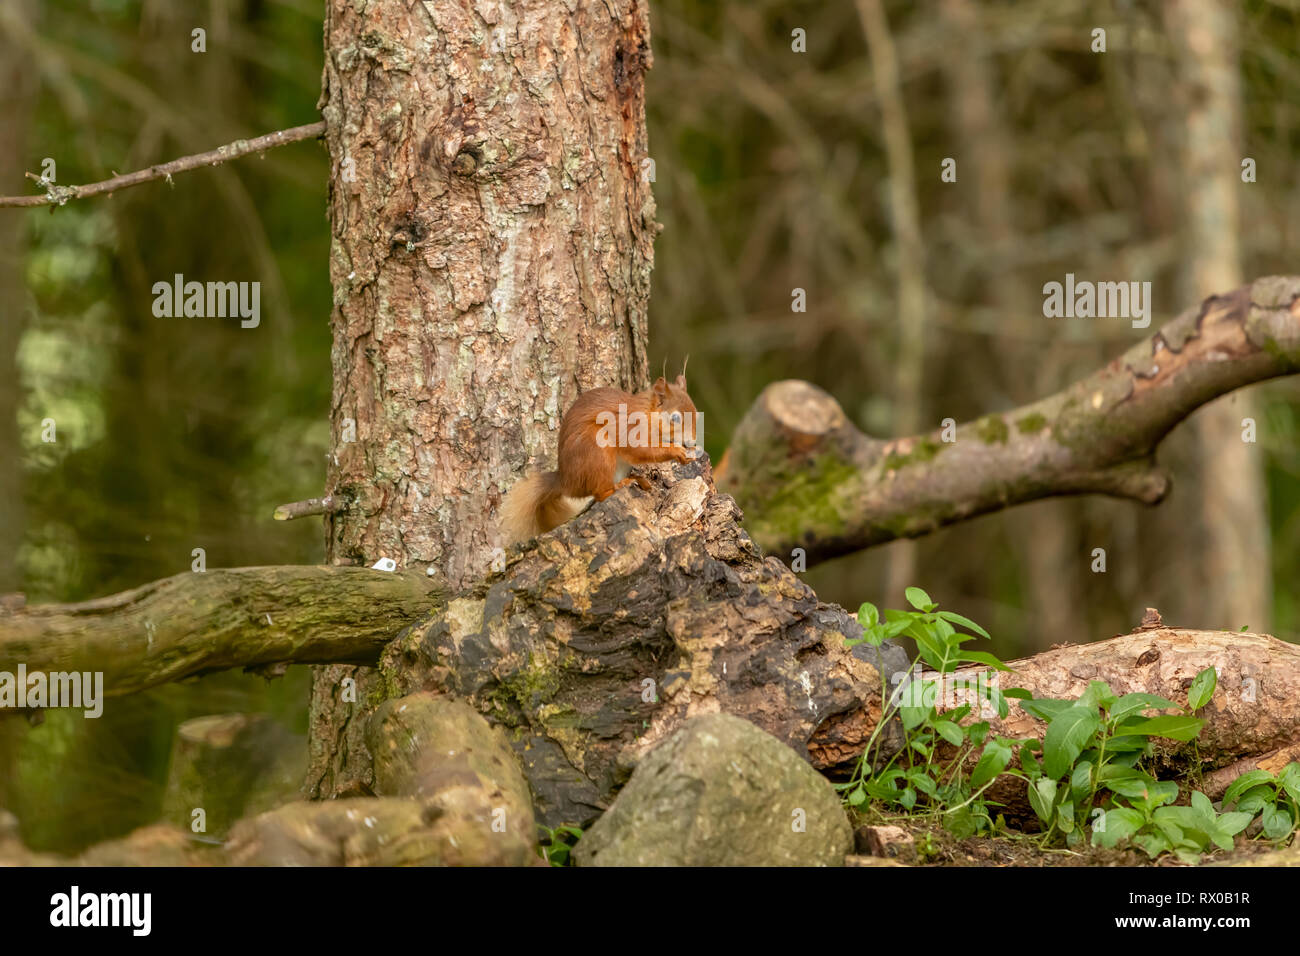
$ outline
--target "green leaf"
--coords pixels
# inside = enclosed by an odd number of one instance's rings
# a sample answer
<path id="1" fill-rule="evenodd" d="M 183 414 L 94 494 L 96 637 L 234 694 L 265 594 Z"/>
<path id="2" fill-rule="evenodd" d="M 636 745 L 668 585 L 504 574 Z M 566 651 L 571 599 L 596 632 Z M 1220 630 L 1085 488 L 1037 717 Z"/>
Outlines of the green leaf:
<path id="1" fill-rule="evenodd" d="M 925 625 L 914 623 L 903 632 L 915 640 L 921 656 L 933 669 L 942 673 L 948 672 L 956 662 L 953 658 L 953 651 L 945 643 L 939 640 Z"/>
<path id="2" fill-rule="evenodd" d="M 1217 675 L 1214 667 L 1207 667 L 1198 673 L 1193 680 L 1188 692 L 1188 706 L 1191 711 L 1195 712 L 1205 705 L 1212 697 L 1217 681 Z"/>
<path id="3" fill-rule="evenodd" d="M 938 734 L 946 741 L 955 746 L 959 746 L 965 741 L 965 735 L 962 729 L 956 724 L 947 720 L 939 720 L 934 723 L 934 727 Z"/>
<path id="4" fill-rule="evenodd" d="M 1160 833 L 1138 833 L 1131 840 L 1142 848 L 1150 858 L 1154 859 L 1162 853 L 1172 850 L 1172 846 L 1166 837 Z"/>
<path id="5" fill-rule="evenodd" d="M 1215 816 L 1215 812 L 1212 803 L 1206 795 L 1199 791 L 1193 790 L 1190 794 L 1190 800 L 1192 808 L 1196 810 L 1201 816 L 1209 822 L 1213 822 Z"/>
<path id="6" fill-rule="evenodd" d="M 1009 763 L 1013 755 L 1012 748 L 1007 743 L 997 740 L 988 743 L 971 773 L 970 782 L 971 787 L 977 789 L 995 777 L 1004 770 Z"/>
<path id="7" fill-rule="evenodd" d="M 952 623 L 957 624 L 987 639 L 991 639 L 990 634 L 980 626 L 966 617 L 951 611 L 937 611 L 937 615 L 941 618 Z"/>
<path id="8" fill-rule="evenodd" d="M 1089 682 L 1087 687 L 1076 703 L 1082 706 L 1087 706 L 1108 708 L 1118 700 L 1107 683 L 1093 680 Z"/>
<path id="9" fill-rule="evenodd" d="M 1230 785 L 1224 793 L 1222 801 L 1225 806 L 1236 802 L 1238 798 L 1248 790 L 1260 784 L 1272 782 L 1275 778 L 1269 771 L 1257 769 L 1242 774 Z"/>
<path id="10" fill-rule="evenodd" d="M 1053 807 L 1057 794 L 1057 785 L 1055 781 L 1046 777 L 1040 777 L 1037 781 L 1031 782 L 1027 789 L 1029 801 L 1035 813 L 1044 824 L 1050 824 L 1054 811 Z"/>
<path id="11" fill-rule="evenodd" d="M 934 798 L 936 794 L 937 788 L 935 781 L 923 772 L 919 772 L 909 777 L 909 781 L 913 786 L 917 790 L 929 797 Z"/>
<path id="12" fill-rule="evenodd" d="M 1216 822 L 1218 830 L 1222 833 L 1232 836 L 1244 830 L 1254 818 L 1254 814 L 1234 812 L 1220 814 Z M 1232 849 L 1231 842 L 1225 849 Z"/>
<path id="13" fill-rule="evenodd" d="M 1156 695 L 1143 693 L 1131 693 L 1121 696 L 1109 710 L 1109 716 L 1112 722 L 1116 723 L 1128 717 L 1147 709 L 1168 709 L 1177 708 L 1177 704 L 1167 699 Z"/>
<path id="14" fill-rule="evenodd" d="M 1048 721 L 1076 704 L 1073 700 L 1046 699 L 1033 698 L 1023 700 L 1020 707 L 1031 715 L 1043 720 Z"/>
<path id="15" fill-rule="evenodd" d="M 1160 833 L 1167 841 L 1171 848 L 1184 840 L 1184 832 L 1174 819 L 1163 817 L 1159 817 L 1154 820 L 1155 825 Z M 1166 810 L 1172 808 L 1160 808 Z"/>
<path id="16" fill-rule="evenodd" d="M 1119 730 L 1126 734 L 1134 734 L 1161 737 L 1181 741 L 1189 741 L 1196 738 L 1204 722 L 1200 719 L 1184 715 L 1163 715 L 1152 718 L 1127 722 Z"/>
<path id="17" fill-rule="evenodd" d="M 1008 698 L 1020 700 L 1028 700 L 1032 699 L 1032 692 L 1024 688 L 1010 688 L 1002 691 L 1003 695 Z"/>
<path id="18" fill-rule="evenodd" d="M 959 839 L 963 839 L 973 836 L 977 830 L 977 821 L 971 809 L 969 806 L 957 810 L 945 812 L 943 819 L 943 827 Z"/>
<path id="19" fill-rule="evenodd" d="M 857 616 L 860 624 L 865 628 L 871 628 L 876 626 L 879 622 L 879 612 L 875 605 L 864 601 L 860 606 Z"/>
<path id="20" fill-rule="evenodd" d="M 967 735 L 972 744 L 977 746 L 984 743 L 990 729 L 990 725 L 988 721 L 981 721 L 971 724 L 967 729 Z"/>
<path id="21" fill-rule="evenodd" d="M 1300 762 L 1291 762 L 1278 774 L 1278 782 L 1292 800 L 1300 806 Z"/>
<path id="22" fill-rule="evenodd" d="M 916 791 L 908 787 L 899 795 L 898 802 L 907 809 L 911 809 L 915 806 L 917 798 Z"/>
<path id="23" fill-rule="evenodd" d="M 909 618 L 902 620 L 894 620 L 879 626 L 879 632 L 883 640 L 895 637 L 904 632 L 912 623 Z"/>
<path id="24" fill-rule="evenodd" d="M 1000 671 L 1008 672 L 1012 669 L 994 655 L 985 652 L 977 651 L 961 651 L 958 657 L 958 660 L 975 663 L 980 663 Z"/>
<path id="25" fill-rule="evenodd" d="M 1076 799 L 1083 799 L 1090 792 L 1093 766 L 1090 761 L 1081 761 L 1075 768 L 1071 776 L 1070 785 L 1072 796 Z"/>
<path id="26" fill-rule="evenodd" d="M 1280 840 L 1288 836 L 1295 826 L 1288 811 L 1284 809 L 1275 807 L 1265 807 L 1261 819 L 1264 835 L 1272 840 Z"/>
<path id="27" fill-rule="evenodd" d="M 854 806 L 859 806 L 866 800 L 867 794 L 862 786 L 857 786 L 849 793 L 848 802 Z"/>
<path id="28" fill-rule="evenodd" d="M 1178 785 L 1171 781 L 1157 781 L 1151 780 L 1148 785 L 1149 795 L 1148 802 L 1150 806 L 1155 807 L 1170 803 L 1177 799 L 1179 791 Z"/>
<path id="29" fill-rule="evenodd" d="M 1060 713 L 1050 721 L 1043 743 L 1044 747 L 1043 773 L 1054 780 L 1066 774 L 1083 749 L 1100 727 L 1100 719 L 1094 707 L 1082 705 L 1073 705 Z"/>
<path id="30" fill-rule="evenodd" d="M 1146 803 L 1150 800 L 1150 781 L 1142 777 L 1134 777 L 1108 780 L 1103 782 L 1103 786 L 1115 793 L 1120 795 L 1130 800 Z"/>
<path id="31" fill-rule="evenodd" d="M 905 597 L 912 606 L 917 609 L 926 612 L 932 611 L 937 605 L 933 602 L 925 591 L 918 587 L 908 587 L 905 591 Z"/>
<path id="32" fill-rule="evenodd" d="M 994 704 L 999 719 L 1006 719 L 1009 713 L 1009 705 L 1005 695 L 995 687 L 991 691 L 990 696 Z"/>
<path id="33" fill-rule="evenodd" d="M 1112 848 L 1122 841 L 1129 838 L 1144 826 L 1146 820 L 1140 812 L 1130 808 L 1121 808 L 1108 809 L 1093 826 L 1091 841 L 1094 846 Z"/>
<path id="34" fill-rule="evenodd" d="M 1028 746 L 1023 746 L 1019 751 L 1021 766 L 1024 771 L 1031 774 L 1041 774 L 1042 770 L 1041 763 Z"/>

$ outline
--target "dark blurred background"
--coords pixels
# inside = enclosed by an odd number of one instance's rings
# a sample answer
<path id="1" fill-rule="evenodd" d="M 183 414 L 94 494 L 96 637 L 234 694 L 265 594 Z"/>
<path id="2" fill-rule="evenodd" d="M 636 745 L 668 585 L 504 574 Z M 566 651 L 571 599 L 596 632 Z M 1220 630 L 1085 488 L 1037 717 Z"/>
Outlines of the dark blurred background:
<path id="1" fill-rule="evenodd" d="M 651 310 L 651 368 L 690 356 L 690 381 L 715 462 L 739 418 L 767 382 L 803 377 L 830 391 L 862 429 L 883 438 L 1009 409 L 1063 388 L 1149 334 L 1121 321 L 1043 319 L 1041 285 L 1065 277 L 1153 282 L 1154 328 L 1200 298 L 1187 264 L 1207 261 L 1202 233 L 1188 228 L 1188 203 L 1204 185 L 1185 121 L 1204 96 L 1163 3 L 967 2 L 884 3 L 884 35 L 865 1 L 654 0 L 647 114 L 660 222 Z M 0 210 L 0 592 L 24 591 L 30 603 L 90 599 L 190 569 L 192 549 L 205 548 L 208 567 L 321 562 L 324 547 L 316 521 L 271 522 L 274 505 L 317 495 L 323 484 L 329 393 L 327 154 L 310 142 L 55 210 Z M 1220 456 L 1194 421 L 1181 426 L 1160 450 L 1176 489 L 1157 510 L 1099 498 L 1043 502 L 814 568 L 805 576 L 825 600 L 899 606 L 907 583 L 987 626 L 1004 658 L 1126 631 L 1153 605 L 1172 623 L 1300 636 L 1295 584 L 1300 558 L 1300 380 L 1290 378 L 1227 397 L 1227 421 L 1256 417 L 1259 443 Z M 83 183 L 318 118 L 322 5 L 302 0 L 0 0 L 0 194 L 31 193 L 46 156 L 55 159 L 59 184 Z M 295 668 L 279 683 L 228 673 L 121 699 L 98 720 L 53 710 L 39 729 L 0 719 L 0 802 L 19 815 L 29 845 L 69 851 L 157 818 L 175 723 L 200 714 L 261 709 L 305 730 L 306 674 Z M 1299 273 L 1300 2 L 1231 5 L 1231 37 L 1207 19 L 1208 36 L 1226 52 L 1237 95 L 1228 106 L 1259 182 L 1226 171 L 1241 211 L 1227 274 Z M 260 333 L 234 335 L 222 321 L 154 321 L 151 284 L 172 277 L 262 282 Z M 1221 567 L 1219 540 L 1253 541 L 1252 559 Z M 958 159 L 958 182 L 939 181 L 944 157 Z M 190 30 L 207 29 L 207 53 L 190 52 Z M 1089 51 L 1093 28 L 1107 29 L 1107 53 Z M 807 313 L 791 313 L 792 289 L 807 290 Z M 1107 573 L 1091 572 L 1093 548 L 1107 550 Z M 57 442 L 42 442 L 42 420 L 55 419 Z M 791 51 L 793 29 L 806 31 L 807 52 Z"/>

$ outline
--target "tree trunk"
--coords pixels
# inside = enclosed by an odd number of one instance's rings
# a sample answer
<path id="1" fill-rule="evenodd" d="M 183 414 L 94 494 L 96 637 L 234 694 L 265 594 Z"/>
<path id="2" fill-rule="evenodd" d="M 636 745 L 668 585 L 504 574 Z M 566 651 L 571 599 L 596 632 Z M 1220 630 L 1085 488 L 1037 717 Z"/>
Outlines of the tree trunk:
<path id="1" fill-rule="evenodd" d="M 485 574 L 499 545 L 494 510 L 531 458 L 553 469 L 558 421 L 578 391 L 595 386 L 642 387 L 648 382 L 645 353 L 654 221 L 645 132 L 643 72 L 650 66 L 648 11 L 639 0 L 559 6 L 547 0 L 488 7 L 462 0 L 434 3 L 382 0 L 365 5 L 333 0 L 327 4 L 322 108 L 333 167 L 330 204 L 333 353 L 332 451 L 325 487 L 345 508 L 325 518 L 329 563 L 371 565 L 382 558 L 427 571 L 454 589 Z M 379 698 L 372 674 L 332 665 L 315 672 L 308 792 L 320 797 L 370 792 L 373 778 L 363 738 L 364 718 Z M 358 678 L 357 704 L 341 700 L 344 677 Z"/>
<path id="2" fill-rule="evenodd" d="M 1244 188 L 1241 179 L 1240 92 L 1237 34 L 1238 10 L 1225 0 L 1187 0 L 1166 8 L 1171 40 L 1180 51 L 1181 89 L 1191 93 L 1179 108 L 1183 121 L 1182 168 L 1185 190 L 1181 294 L 1195 298 L 1241 283 L 1238 190 Z M 1202 595 L 1199 621 L 1210 627 L 1268 629 L 1273 603 L 1266 486 L 1261 445 L 1243 441 L 1243 419 L 1256 417 L 1249 393 L 1222 398 L 1197 415 L 1194 421 L 1201 473 L 1198 485 L 1200 513 L 1190 526 L 1205 533 L 1196 537 L 1194 551 L 1201 575 L 1221 585 Z"/>

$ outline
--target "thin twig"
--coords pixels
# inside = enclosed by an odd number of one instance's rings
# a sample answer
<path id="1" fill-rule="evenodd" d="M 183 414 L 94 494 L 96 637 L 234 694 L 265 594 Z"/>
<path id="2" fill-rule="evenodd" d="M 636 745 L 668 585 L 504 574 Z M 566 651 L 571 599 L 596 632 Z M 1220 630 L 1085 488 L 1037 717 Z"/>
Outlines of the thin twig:
<path id="1" fill-rule="evenodd" d="M 207 152 L 181 158 L 92 184 L 67 186 L 45 183 L 46 194 L 37 196 L 20 196 L 0 197 L 0 207 L 27 207 L 53 205 L 63 206 L 68 201 L 112 192 L 158 179 L 169 179 L 173 174 L 207 166 L 216 166 L 233 159 L 290 143 L 317 137 L 324 133 L 326 124 L 322 121 L 275 132 L 247 140 L 240 140 Z"/>
<path id="2" fill-rule="evenodd" d="M 321 498 L 315 498 L 282 505 L 277 507 L 273 514 L 275 520 L 284 521 L 307 516 L 327 514 L 342 510 L 342 503 L 336 501 L 333 495 L 328 495 Z"/>

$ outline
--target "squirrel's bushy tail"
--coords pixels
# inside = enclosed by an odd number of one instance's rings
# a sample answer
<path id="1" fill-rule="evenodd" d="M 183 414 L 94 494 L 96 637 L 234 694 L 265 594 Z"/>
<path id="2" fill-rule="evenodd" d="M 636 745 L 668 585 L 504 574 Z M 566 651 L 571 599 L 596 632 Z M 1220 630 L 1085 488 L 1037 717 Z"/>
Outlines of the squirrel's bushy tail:
<path id="1" fill-rule="evenodd" d="M 499 510 L 499 524 L 508 544 L 520 543 L 552 529 L 569 520 L 579 511 L 564 494 L 559 484 L 559 471 L 533 473 L 515 484 L 507 494 Z"/>

